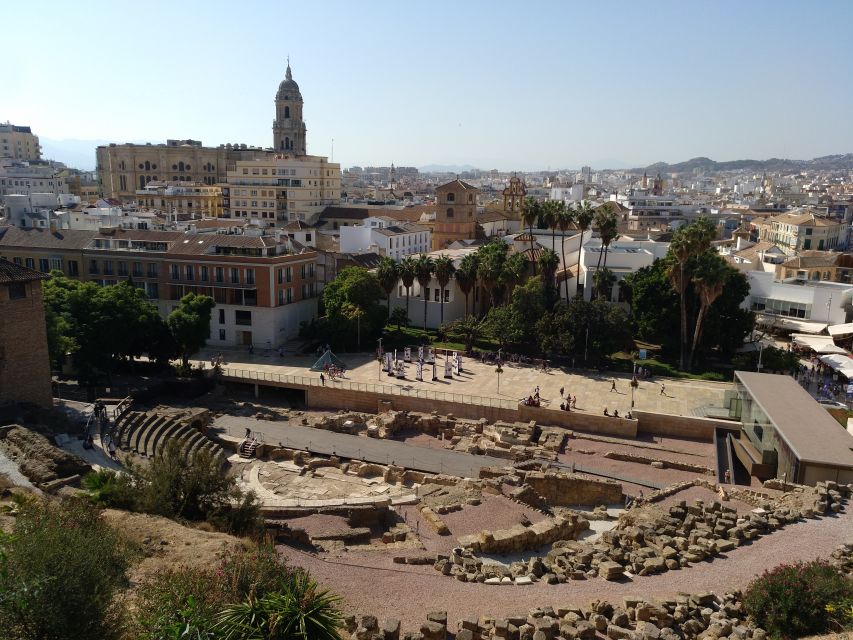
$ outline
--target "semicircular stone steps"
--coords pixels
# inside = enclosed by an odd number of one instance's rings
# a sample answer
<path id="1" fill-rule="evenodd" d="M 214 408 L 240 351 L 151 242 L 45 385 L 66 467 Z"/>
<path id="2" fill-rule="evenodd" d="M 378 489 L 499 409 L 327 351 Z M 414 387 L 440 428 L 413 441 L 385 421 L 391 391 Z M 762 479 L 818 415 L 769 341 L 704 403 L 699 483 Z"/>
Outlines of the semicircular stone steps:
<path id="1" fill-rule="evenodd" d="M 151 458 L 162 453 L 164 447 L 171 441 L 177 441 L 180 447 L 182 457 L 189 461 L 200 451 L 206 451 L 221 465 L 225 463 L 226 457 L 220 445 L 207 437 L 201 432 L 170 417 L 154 413 L 127 411 L 115 427 L 115 442 L 121 450 L 138 455 Z"/>

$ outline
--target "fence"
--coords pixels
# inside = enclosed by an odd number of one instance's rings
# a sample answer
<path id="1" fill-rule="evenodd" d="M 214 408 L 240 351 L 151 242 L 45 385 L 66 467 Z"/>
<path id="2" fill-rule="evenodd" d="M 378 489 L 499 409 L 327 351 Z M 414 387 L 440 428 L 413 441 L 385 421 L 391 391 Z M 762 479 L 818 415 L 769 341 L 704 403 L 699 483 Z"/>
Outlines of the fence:
<path id="1" fill-rule="evenodd" d="M 466 404 L 470 404 L 503 409 L 517 409 L 517 402 L 509 399 L 450 393 L 414 388 L 358 382 L 339 379 L 333 382 L 329 380 L 328 385 L 333 388 L 384 395 L 409 397 Z M 279 384 L 284 386 L 311 387 L 319 387 L 323 386 L 318 377 L 311 377 L 295 375 L 279 374 L 270 372 L 220 367 L 221 377 L 233 379 L 237 381 L 268 382 Z"/>

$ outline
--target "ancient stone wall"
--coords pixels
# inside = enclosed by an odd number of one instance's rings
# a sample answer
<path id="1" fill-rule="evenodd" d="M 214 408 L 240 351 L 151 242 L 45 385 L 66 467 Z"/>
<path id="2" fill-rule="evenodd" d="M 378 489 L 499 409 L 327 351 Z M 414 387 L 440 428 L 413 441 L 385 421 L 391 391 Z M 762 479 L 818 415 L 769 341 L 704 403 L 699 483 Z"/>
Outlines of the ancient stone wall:
<path id="1" fill-rule="evenodd" d="M 593 506 L 618 503 L 622 502 L 623 497 L 621 484 L 614 481 L 593 479 L 571 474 L 550 472 L 520 472 L 523 477 L 524 482 L 530 486 L 552 506 L 586 505 Z"/>
<path id="2" fill-rule="evenodd" d="M 460 545 L 474 552 L 507 554 L 536 549 L 559 540 L 573 540 L 579 532 L 589 528 L 589 522 L 578 516 L 572 516 L 568 518 L 560 518 L 548 519 L 526 526 L 522 524 L 518 524 L 509 529 L 492 531 L 482 531 L 478 534 L 466 536 L 462 536 L 458 538 Z"/>

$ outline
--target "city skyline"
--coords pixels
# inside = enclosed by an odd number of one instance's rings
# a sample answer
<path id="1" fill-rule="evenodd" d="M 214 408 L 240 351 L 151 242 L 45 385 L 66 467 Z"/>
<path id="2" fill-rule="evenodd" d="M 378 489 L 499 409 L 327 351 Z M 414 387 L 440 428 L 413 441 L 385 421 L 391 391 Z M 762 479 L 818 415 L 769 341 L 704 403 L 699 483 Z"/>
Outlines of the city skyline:
<path id="1" fill-rule="evenodd" d="M 205 4 L 206 14 L 156 3 L 150 4 L 155 26 L 111 5 L 90 2 L 82 12 L 60 4 L 47 13 L 19 5 L 10 10 L 10 19 L 40 25 L 38 41 L 24 40 L 23 29 L 10 35 L 11 75 L 0 100 L 0 120 L 31 126 L 50 154 L 56 140 L 164 142 L 166 138 L 194 138 L 209 146 L 231 142 L 270 147 L 274 91 L 284 75 L 288 53 L 304 98 L 309 153 L 331 155 L 343 165 L 461 165 L 522 171 L 590 165 L 602 168 L 636 167 L 703 156 L 718 160 L 782 158 L 805 159 L 853 150 L 853 122 L 846 116 L 853 90 L 841 82 L 853 72 L 853 46 L 843 32 L 853 13 L 847 3 L 822 3 L 820 15 L 802 3 L 686 5 L 662 2 L 650 7 L 615 2 L 603 7 L 543 3 L 518 16 L 509 5 L 467 4 L 447 13 L 440 5 L 407 8 L 405 17 L 383 5 L 358 8 L 336 3 L 323 15 L 302 7 L 254 2 L 235 16 L 224 3 Z M 95 16 L 107 34 L 121 33 L 123 41 L 152 44 L 110 54 L 93 53 L 66 36 L 91 25 Z M 220 24 L 232 47 L 203 54 Z M 45 73 L 60 60 L 80 73 Z M 94 143 L 88 168 L 95 167 Z"/>

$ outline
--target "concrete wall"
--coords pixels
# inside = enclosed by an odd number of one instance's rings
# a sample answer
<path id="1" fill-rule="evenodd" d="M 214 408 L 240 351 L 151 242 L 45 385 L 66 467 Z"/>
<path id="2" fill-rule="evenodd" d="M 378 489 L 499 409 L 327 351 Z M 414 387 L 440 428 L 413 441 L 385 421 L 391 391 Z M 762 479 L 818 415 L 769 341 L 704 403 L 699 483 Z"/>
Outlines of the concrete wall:
<path id="1" fill-rule="evenodd" d="M 604 435 L 629 438 L 636 438 L 638 425 L 636 420 L 583 413 L 576 411 L 566 411 L 537 407 L 518 405 L 516 421 L 528 422 L 533 419 L 540 425 L 564 427 L 568 429 L 575 429 L 586 432 Z"/>
<path id="2" fill-rule="evenodd" d="M 713 441 L 715 429 L 719 427 L 731 430 L 740 430 L 740 423 L 731 421 L 690 416 L 685 416 L 636 411 L 632 414 L 638 419 L 638 433 L 671 437 L 678 437 L 695 439 L 709 442 Z"/>

